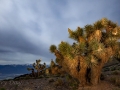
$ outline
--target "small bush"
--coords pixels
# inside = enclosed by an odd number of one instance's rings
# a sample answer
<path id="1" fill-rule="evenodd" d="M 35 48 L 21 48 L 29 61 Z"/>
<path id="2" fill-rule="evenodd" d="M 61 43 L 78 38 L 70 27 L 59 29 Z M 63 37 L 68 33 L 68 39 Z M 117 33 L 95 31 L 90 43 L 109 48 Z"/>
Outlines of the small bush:
<path id="1" fill-rule="evenodd" d="M 50 78 L 48 79 L 49 83 L 56 81 L 52 78 Z"/>
<path id="2" fill-rule="evenodd" d="M 110 68 L 106 68 L 105 67 L 104 72 L 106 71 L 110 71 Z"/>
<path id="3" fill-rule="evenodd" d="M 120 71 L 120 67 L 116 67 L 118 68 L 116 69 Z"/>
<path id="4" fill-rule="evenodd" d="M 66 79 L 68 84 L 73 90 L 77 90 L 77 89 L 79 85 L 79 81 L 75 79 L 69 75 L 66 75 Z"/>
<path id="5" fill-rule="evenodd" d="M 110 80 L 112 83 L 115 83 L 116 79 L 115 77 L 111 77 Z"/>
<path id="6" fill-rule="evenodd" d="M 115 85 L 120 86 L 120 78 L 116 78 L 115 83 Z"/>
<path id="7" fill-rule="evenodd" d="M 55 83 L 55 86 L 60 86 L 64 84 L 63 80 L 59 78 L 55 81 L 54 85 Z"/>
<path id="8" fill-rule="evenodd" d="M 22 89 L 25 90 L 31 90 L 33 89 L 27 88 Z"/>
<path id="9" fill-rule="evenodd" d="M 111 67 L 111 71 L 113 71 L 117 69 L 115 67 Z"/>
<path id="10" fill-rule="evenodd" d="M 114 75 L 119 75 L 119 71 L 116 70 L 111 73 Z"/>
<path id="11" fill-rule="evenodd" d="M 120 78 L 115 77 L 111 77 L 110 81 L 115 84 L 115 85 L 120 86 Z"/>
<path id="12" fill-rule="evenodd" d="M 111 90 L 120 90 L 120 88 L 118 87 L 114 88 Z"/>
<path id="13" fill-rule="evenodd" d="M 7 90 L 4 88 L 0 88 L 0 90 Z"/>

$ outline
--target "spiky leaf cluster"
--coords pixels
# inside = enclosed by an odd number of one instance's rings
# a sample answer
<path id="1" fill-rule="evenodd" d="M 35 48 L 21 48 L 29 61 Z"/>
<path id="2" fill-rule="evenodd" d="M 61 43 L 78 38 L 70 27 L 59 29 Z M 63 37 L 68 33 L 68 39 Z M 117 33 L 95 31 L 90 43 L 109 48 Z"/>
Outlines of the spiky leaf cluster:
<path id="1" fill-rule="evenodd" d="M 84 53 L 85 52 L 87 48 L 86 47 L 86 43 L 79 43 L 78 46 L 80 47 L 76 48 L 77 50 L 78 48 L 79 52 Z"/>
<path id="2" fill-rule="evenodd" d="M 74 57 L 73 56 L 73 53 L 74 49 L 69 43 L 65 42 L 64 43 L 63 41 L 59 44 L 58 49 L 61 53 L 61 54 L 69 57 L 70 58 Z"/>
<path id="3" fill-rule="evenodd" d="M 74 31 L 73 31 L 68 28 L 69 36 L 69 38 L 71 38 L 77 41 L 79 40 L 79 36 L 82 36 L 83 34 L 83 29 L 79 27 Z"/>
<path id="4" fill-rule="evenodd" d="M 103 18 L 100 20 L 102 25 L 106 28 L 108 27 L 109 28 L 113 28 L 117 27 L 117 23 L 111 22 L 113 21 L 106 19 L 108 18 Z"/>
<path id="5" fill-rule="evenodd" d="M 99 52 L 104 50 L 104 44 L 94 40 L 90 42 L 89 45 L 88 49 L 91 51 L 94 51 Z"/>
<path id="6" fill-rule="evenodd" d="M 104 27 L 99 19 L 98 21 L 94 23 L 93 28 L 94 26 L 94 30 L 102 30 Z"/>
<path id="7" fill-rule="evenodd" d="M 94 32 L 94 29 L 92 25 L 86 25 L 84 28 L 86 35 L 86 37 L 89 37 L 90 34 Z"/>
<path id="8" fill-rule="evenodd" d="M 57 48 L 55 45 L 51 45 L 50 48 L 51 53 L 54 53 Z"/>
<path id="9" fill-rule="evenodd" d="M 86 57 L 87 68 L 88 66 L 89 68 L 93 66 L 97 66 L 98 64 L 99 63 L 97 58 L 90 54 Z"/>

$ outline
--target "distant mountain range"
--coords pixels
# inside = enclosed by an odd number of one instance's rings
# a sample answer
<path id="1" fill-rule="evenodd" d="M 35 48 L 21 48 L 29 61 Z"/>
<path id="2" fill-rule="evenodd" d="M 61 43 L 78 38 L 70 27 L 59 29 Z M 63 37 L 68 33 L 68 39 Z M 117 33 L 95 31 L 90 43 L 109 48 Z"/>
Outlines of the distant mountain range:
<path id="1" fill-rule="evenodd" d="M 0 80 L 7 79 L 12 79 L 17 76 L 25 74 L 28 74 L 32 72 L 30 71 L 28 71 L 27 68 L 33 68 L 32 64 L 16 65 L 14 64 L 12 65 L 0 65 Z M 49 67 L 49 65 L 45 66 L 48 67 Z"/>
<path id="2" fill-rule="evenodd" d="M 23 74 L 31 73 L 32 72 L 27 70 L 28 66 L 30 68 L 32 68 L 32 65 L 28 65 L 26 64 L 24 65 L 0 65 L 0 80 L 5 79 L 10 79 Z"/>
<path id="3" fill-rule="evenodd" d="M 24 64 L 26 65 L 0 65 L 0 74 L 4 74 L 17 73 L 28 73 L 31 72 L 27 70 L 28 67 L 32 67 L 32 65 L 28 65 Z"/>

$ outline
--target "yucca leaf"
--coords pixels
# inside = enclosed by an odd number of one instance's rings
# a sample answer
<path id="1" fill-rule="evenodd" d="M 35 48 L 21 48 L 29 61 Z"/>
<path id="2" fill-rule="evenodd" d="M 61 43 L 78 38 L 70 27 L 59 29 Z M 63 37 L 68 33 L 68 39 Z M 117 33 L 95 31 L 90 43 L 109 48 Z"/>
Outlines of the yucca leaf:
<path id="1" fill-rule="evenodd" d="M 94 30 L 101 30 L 105 27 L 102 25 L 102 22 L 100 20 L 94 23 Z"/>
<path id="2" fill-rule="evenodd" d="M 54 53 L 57 48 L 55 45 L 51 45 L 50 48 L 51 53 Z"/>

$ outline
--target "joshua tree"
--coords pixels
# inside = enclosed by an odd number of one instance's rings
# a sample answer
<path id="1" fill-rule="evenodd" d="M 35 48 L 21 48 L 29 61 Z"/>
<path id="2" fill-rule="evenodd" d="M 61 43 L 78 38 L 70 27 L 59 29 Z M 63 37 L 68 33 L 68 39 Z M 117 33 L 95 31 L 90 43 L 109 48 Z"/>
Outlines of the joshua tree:
<path id="1" fill-rule="evenodd" d="M 37 62 L 32 64 L 34 65 L 33 66 L 37 71 L 38 76 L 40 75 L 40 71 L 41 73 L 43 69 L 44 70 L 46 67 L 46 63 L 42 64 L 40 64 L 41 60 L 40 59 L 35 61 Z"/>
<path id="2" fill-rule="evenodd" d="M 37 62 L 35 63 L 33 63 L 33 67 L 37 70 L 37 74 L 39 75 L 37 75 L 39 78 L 40 72 L 42 72 L 46 67 L 46 63 L 42 64 L 40 64 L 41 60 L 40 59 L 35 61 Z M 30 71 L 31 69 L 32 71 L 33 76 L 36 76 L 33 68 L 28 68 L 26 69 Z"/>
<path id="3" fill-rule="evenodd" d="M 103 66 L 111 59 L 120 57 L 119 38 L 120 40 L 120 27 L 115 23 L 105 18 L 100 19 L 102 20 L 98 20 L 98 21 L 91 25 L 86 25 L 86 26 L 82 28 L 78 27 L 75 31 L 71 30 L 68 27 L 69 36 L 70 38 L 75 40 L 75 42 L 71 45 L 67 42 L 60 41 L 62 42 L 60 43 L 57 48 L 55 45 L 51 45 L 50 47 L 50 51 L 55 54 L 57 63 L 63 67 L 65 71 L 75 78 L 77 78 L 82 86 L 89 84 L 95 85 L 99 83 L 100 79 L 101 71 Z"/>

